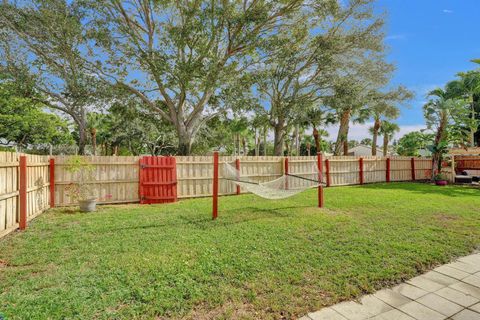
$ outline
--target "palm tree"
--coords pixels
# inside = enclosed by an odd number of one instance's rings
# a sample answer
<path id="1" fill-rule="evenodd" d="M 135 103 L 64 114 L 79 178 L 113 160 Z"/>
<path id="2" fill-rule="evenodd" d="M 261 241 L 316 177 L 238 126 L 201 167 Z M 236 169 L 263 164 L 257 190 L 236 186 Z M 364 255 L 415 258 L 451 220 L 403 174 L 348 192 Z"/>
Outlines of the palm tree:
<path id="1" fill-rule="evenodd" d="M 89 132 L 91 137 L 92 147 L 92 152 L 94 156 L 96 155 L 97 143 L 97 135 L 99 127 L 103 124 L 104 121 L 103 121 L 105 117 L 102 114 L 94 112 L 92 112 L 87 114 L 87 129 Z"/>
<path id="2" fill-rule="evenodd" d="M 396 119 L 399 115 L 399 109 L 395 106 L 382 101 L 373 105 L 370 109 L 372 116 L 373 116 L 374 124 L 370 131 L 371 131 L 372 135 L 372 156 L 375 156 L 377 152 L 377 142 L 380 129 L 381 131 L 382 123 L 386 120 L 381 120 L 385 118 L 388 119 Z"/>
<path id="3" fill-rule="evenodd" d="M 428 128 L 435 130 L 435 137 L 433 145 L 429 148 L 432 153 L 432 181 L 436 172 L 439 172 L 441 168 L 441 160 L 448 147 L 447 126 L 452 122 L 456 123 L 458 127 L 461 124 L 465 110 L 464 106 L 465 104 L 463 100 L 452 99 L 447 91 L 439 88 L 430 92 L 429 96 L 433 98 L 424 105 L 424 115 Z"/>
<path id="4" fill-rule="evenodd" d="M 383 120 L 379 133 L 383 136 L 383 155 L 386 156 L 388 152 L 388 147 L 389 143 L 393 138 L 394 134 L 400 130 L 399 126 L 395 123 Z"/>
<path id="5" fill-rule="evenodd" d="M 267 152 L 267 135 L 270 125 L 269 121 L 268 116 L 266 113 L 256 112 L 254 117 L 252 120 L 251 124 L 255 130 L 256 142 L 255 140 L 256 148 L 255 154 L 260 155 L 260 147 L 261 143 L 260 140 L 260 135 L 263 135 L 263 147 L 264 145 L 263 155 L 265 156 Z M 257 134 L 258 131 L 258 136 Z"/>
<path id="6" fill-rule="evenodd" d="M 322 137 L 327 137 L 328 133 L 323 129 L 318 129 L 321 127 L 326 125 L 329 121 L 334 121 L 328 117 L 332 117 L 324 111 L 318 106 L 316 106 L 304 114 L 300 121 L 300 125 L 304 128 L 308 128 L 309 127 L 313 129 L 312 134 L 317 152 L 323 151 L 321 149 L 322 141 Z"/>
<path id="7" fill-rule="evenodd" d="M 477 71 L 470 71 L 468 72 L 462 72 L 458 74 L 459 79 L 447 83 L 445 91 L 446 95 L 451 98 L 463 99 L 467 102 L 466 106 L 468 107 L 470 114 L 470 120 L 465 124 L 469 127 L 470 133 L 470 145 L 475 147 L 475 134 L 478 129 L 478 125 L 480 109 L 480 73 Z"/>

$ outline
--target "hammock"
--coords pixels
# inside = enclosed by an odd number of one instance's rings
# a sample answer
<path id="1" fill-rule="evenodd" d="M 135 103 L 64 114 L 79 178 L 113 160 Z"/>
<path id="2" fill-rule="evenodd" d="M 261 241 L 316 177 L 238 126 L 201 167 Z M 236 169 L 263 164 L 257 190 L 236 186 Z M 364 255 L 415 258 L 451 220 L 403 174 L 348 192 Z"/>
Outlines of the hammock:
<path id="1" fill-rule="evenodd" d="M 254 194 L 266 199 L 270 199 L 274 200 L 287 198 L 297 194 L 307 189 L 317 187 L 325 184 L 319 180 L 319 173 L 317 167 L 313 165 L 311 173 L 293 174 L 289 174 L 283 175 L 277 179 L 262 183 L 254 181 L 247 177 L 241 176 L 239 170 L 227 163 L 224 163 L 224 178 L 229 181 L 237 185 Z"/>

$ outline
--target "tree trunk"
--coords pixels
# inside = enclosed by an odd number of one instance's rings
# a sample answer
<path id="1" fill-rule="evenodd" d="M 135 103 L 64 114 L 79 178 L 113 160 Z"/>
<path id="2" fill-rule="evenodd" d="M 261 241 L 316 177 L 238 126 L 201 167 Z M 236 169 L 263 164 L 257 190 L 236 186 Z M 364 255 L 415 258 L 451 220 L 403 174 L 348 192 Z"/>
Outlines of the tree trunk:
<path id="1" fill-rule="evenodd" d="M 93 155 L 96 156 L 97 138 L 96 139 L 97 134 L 97 130 L 96 128 L 92 128 L 90 131 L 92 140 L 92 143 Z"/>
<path id="2" fill-rule="evenodd" d="M 177 127 L 178 141 L 178 155 L 185 156 L 187 156 L 191 154 L 192 139 L 190 135 L 185 131 L 187 130 L 178 129 Z"/>
<path id="3" fill-rule="evenodd" d="M 434 180 L 434 176 L 438 173 L 440 172 L 441 168 L 442 154 L 438 148 L 439 144 L 444 140 L 445 136 L 445 132 L 448 120 L 447 114 L 444 111 L 441 116 L 440 122 L 437 131 L 434 142 L 434 145 L 436 149 L 434 153 L 432 155 L 432 181 Z"/>
<path id="4" fill-rule="evenodd" d="M 345 155 L 348 155 L 348 139 L 349 123 L 351 110 L 349 109 L 345 109 L 347 110 L 342 111 L 337 138 L 335 145 L 334 154 L 334 155 L 338 156 L 341 155 L 342 151 L 342 146 Z M 345 141 L 347 145 L 347 151 L 345 154 Z"/>
<path id="5" fill-rule="evenodd" d="M 349 147 L 348 143 L 348 139 L 344 141 L 343 144 L 343 155 L 347 156 L 348 154 Z"/>
<path id="6" fill-rule="evenodd" d="M 274 155 L 277 156 L 283 156 L 284 140 L 285 130 L 284 126 L 284 122 L 280 119 L 274 127 Z"/>
<path id="7" fill-rule="evenodd" d="M 296 156 L 299 156 L 300 151 L 299 153 L 300 145 L 299 147 L 300 133 L 299 126 L 297 125 L 295 129 L 295 150 Z"/>
<path id="8" fill-rule="evenodd" d="M 260 156 L 260 152 L 261 140 L 259 135 L 256 139 L 257 141 L 256 151 L 255 155 L 258 156 Z"/>
<path id="9" fill-rule="evenodd" d="M 389 139 L 388 135 L 384 134 L 383 137 L 383 156 L 386 157 L 388 152 L 388 149 Z M 373 156 L 373 152 L 372 150 L 372 154 Z"/>
<path id="10" fill-rule="evenodd" d="M 245 137 L 242 137 L 243 154 L 245 157 L 247 154 L 247 148 L 246 141 Z"/>
<path id="11" fill-rule="evenodd" d="M 78 123 L 79 131 L 78 151 L 79 156 L 80 155 L 84 155 L 85 153 L 85 149 L 87 137 L 86 132 L 85 124 L 82 124 Z"/>
<path id="12" fill-rule="evenodd" d="M 264 150 L 264 154 L 262 155 L 266 156 L 267 154 L 267 132 L 268 128 L 266 127 L 265 126 L 263 133 Z"/>
<path id="13" fill-rule="evenodd" d="M 318 152 L 322 151 L 320 149 L 320 143 L 319 134 L 318 130 L 314 127 L 313 130 L 313 135 L 315 143 L 317 153 Z"/>
<path id="14" fill-rule="evenodd" d="M 258 142 L 259 142 L 257 138 L 257 134 L 258 132 L 256 127 L 254 130 L 255 135 L 254 140 L 255 138 L 255 156 L 258 156 Z"/>
<path id="15" fill-rule="evenodd" d="M 307 157 L 308 156 L 310 156 L 311 152 L 310 147 L 311 149 L 311 145 L 308 141 L 306 144 Z"/>
<path id="16" fill-rule="evenodd" d="M 371 151 L 372 156 L 376 156 L 377 154 L 377 148 L 378 132 L 380 128 L 381 124 L 380 119 L 376 118 L 375 119 L 373 129 L 372 146 L 371 145 L 372 149 Z M 386 155 L 384 152 L 384 156 Z"/>

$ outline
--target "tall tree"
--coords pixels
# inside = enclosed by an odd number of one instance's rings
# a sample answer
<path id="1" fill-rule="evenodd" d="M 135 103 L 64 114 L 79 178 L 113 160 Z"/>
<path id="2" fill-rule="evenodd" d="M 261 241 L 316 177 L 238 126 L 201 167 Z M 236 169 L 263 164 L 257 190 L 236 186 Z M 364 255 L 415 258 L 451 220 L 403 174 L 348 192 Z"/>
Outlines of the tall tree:
<path id="1" fill-rule="evenodd" d="M 427 127 L 435 132 L 435 137 L 433 143 L 429 148 L 432 153 L 432 180 L 435 173 L 441 171 L 441 163 L 443 155 L 447 150 L 449 142 L 457 142 L 468 137 L 468 130 L 456 130 L 463 126 L 465 120 L 469 118 L 468 110 L 465 107 L 465 101 L 449 98 L 448 93 L 442 89 L 435 89 L 428 94 L 431 98 L 424 106 L 424 116 L 426 120 Z"/>
<path id="2" fill-rule="evenodd" d="M 342 155 L 342 148 L 345 155 L 348 150 L 348 137 L 350 122 L 358 122 L 362 123 L 371 117 L 369 106 L 378 99 L 380 88 L 386 85 L 394 69 L 392 65 L 385 62 L 383 53 L 370 54 L 367 58 L 353 62 L 347 75 L 337 82 L 333 88 L 332 95 L 324 100 L 327 106 L 332 110 L 332 114 L 339 126 L 334 152 L 335 155 Z"/>
<path id="3" fill-rule="evenodd" d="M 63 144 L 74 143 L 69 131 L 67 122 L 54 114 L 42 111 L 42 105 L 34 100 L 17 95 L 15 85 L 8 82 L 0 82 L 0 145 L 15 145 L 21 148 L 25 148 L 32 146 L 50 144 Z"/>
<path id="4" fill-rule="evenodd" d="M 98 128 L 102 123 L 102 121 L 104 117 L 104 115 L 96 112 L 92 112 L 88 114 L 87 115 L 87 128 L 90 135 L 92 148 L 92 154 L 95 156 L 97 153 L 97 134 Z"/>
<path id="5" fill-rule="evenodd" d="M 83 13 L 77 4 L 60 0 L 32 0 L 24 2 L 13 2 L 4 1 L 0 6 L 0 27 L 4 32 L 0 35 L 1 40 L 0 53 L 5 59 L 0 62 L 0 68 L 23 89 L 23 94 L 52 109 L 59 110 L 72 118 L 78 128 L 79 144 L 79 153 L 83 155 L 86 142 L 87 116 L 88 108 L 96 103 L 97 78 L 84 70 L 85 63 L 81 55 L 86 45 L 84 28 L 82 24 Z"/>
<path id="6" fill-rule="evenodd" d="M 445 90 L 447 95 L 451 98 L 458 99 L 463 99 L 467 102 L 465 106 L 469 109 L 470 119 L 465 125 L 470 129 L 470 145 L 475 146 L 475 135 L 480 136 L 478 132 L 478 125 L 480 118 L 480 71 L 469 71 L 467 72 L 462 72 L 458 74 L 459 79 L 447 83 Z M 480 147 L 480 139 L 477 138 L 477 143 Z"/>
<path id="7" fill-rule="evenodd" d="M 379 133 L 383 136 L 383 155 L 387 157 L 389 143 L 393 138 L 394 134 L 400 131 L 400 129 L 398 125 L 389 121 L 384 120 L 382 123 Z"/>
<path id="8" fill-rule="evenodd" d="M 368 107 L 369 112 L 373 118 L 374 122 L 371 132 L 372 132 L 372 156 L 376 156 L 378 134 L 384 119 L 389 120 L 395 119 L 399 116 L 400 112 L 398 105 L 403 102 L 412 98 L 413 94 L 405 88 L 401 86 L 393 90 L 386 92 L 377 92 L 374 96 L 371 103 Z"/>
<path id="9" fill-rule="evenodd" d="M 216 112 L 225 106 L 222 102 L 222 89 L 238 85 L 239 74 L 256 61 L 256 56 L 252 54 L 263 39 L 271 35 L 274 29 L 282 25 L 292 13 L 299 10 L 303 2 L 299 0 L 271 1 L 189 1 L 185 2 L 152 0 L 128 2 L 112 0 L 92 1 L 90 16 L 92 20 L 89 24 L 92 28 L 90 34 L 94 35 L 96 47 L 92 48 L 95 56 L 91 61 L 91 70 L 110 83 L 123 87 L 142 100 L 144 104 L 174 127 L 178 138 L 178 150 L 180 154 L 189 154 L 196 135 L 209 119 L 215 116 Z"/>
<path id="10" fill-rule="evenodd" d="M 268 41 L 264 47 L 263 56 L 267 52 L 276 52 L 266 61 L 265 68 L 257 72 L 257 89 L 268 106 L 270 123 L 274 131 L 274 154 L 281 155 L 284 145 L 284 140 L 289 123 L 293 118 L 315 106 L 324 97 L 328 95 L 335 83 L 363 65 L 366 60 L 376 60 L 378 52 L 384 50 L 381 42 L 383 21 L 381 17 L 375 16 L 371 5 L 373 1 L 353 0 L 343 5 L 336 1 L 311 1 L 302 14 L 297 15 L 295 23 L 283 29 L 279 29 L 275 36 Z"/>

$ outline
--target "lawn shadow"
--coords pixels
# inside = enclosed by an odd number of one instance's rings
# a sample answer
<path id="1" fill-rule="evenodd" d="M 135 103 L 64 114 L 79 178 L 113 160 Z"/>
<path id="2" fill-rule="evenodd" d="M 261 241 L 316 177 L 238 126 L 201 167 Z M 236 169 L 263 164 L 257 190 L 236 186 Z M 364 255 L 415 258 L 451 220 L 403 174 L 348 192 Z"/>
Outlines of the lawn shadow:
<path id="1" fill-rule="evenodd" d="M 286 218 L 291 217 L 291 212 L 285 212 L 285 210 L 301 208 L 307 208 L 310 206 L 293 206 L 273 208 L 262 208 L 251 206 L 243 208 L 248 212 L 242 216 L 242 212 L 237 215 L 232 215 L 231 212 L 239 211 L 236 209 L 219 210 L 219 216 L 216 221 L 212 221 L 211 212 L 206 212 L 205 217 L 200 218 L 187 214 L 182 214 L 176 217 L 175 220 L 171 219 L 143 225 L 135 225 L 120 227 L 114 227 L 102 229 L 105 232 L 113 232 L 133 230 L 142 230 L 160 228 L 182 227 L 189 226 L 198 230 L 207 230 L 213 227 L 224 226 L 231 226 L 249 222 L 272 218 Z M 253 216 L 252 214 L 257 211 L 259 215 Z"/>
<path id="2" fill-rule="evenodd" d="M 476 187 L 459 185 L 438 186 L 425 182 L 391 182 L 393 183 L 371 184 L 363 185 L 362 187 L 370 189 L 396 190 L 400 190 L 420 194 L 440 194 L 444 196 L 453 197 L 460 197 L 471 196 L 475 194 L 471 191 L 480 191 L 480 189 Z"/>
<path id="3" fill-rule="evenodd" d="M 231 209 L 225 209 L 219 210 L 219 215 L 216 222 L 221 224 L 223 226 L 235 225 L 248 222 L 259 221 L 264 219 L 277 218 L 288 218 L 292 216 L 292 213 L 284 210 L 303 208 L 307 208 L 309 206 L 294 206 L 271 208 L 263 208 L 251 206 L 242 208 L 244 213 L 241 212 L 236 215 L 230 214 L 233 212 L 239 212 L 239 208 Z M 186 215 L 182 215 L 178 217 L 187 223 L 195 225 L 198 229 L 207 229 L 211 227 L 211 219 L 198 219 L 192 220 L 190 216 Z M 258 213 L 257 216 L 253 214 Z"/>

